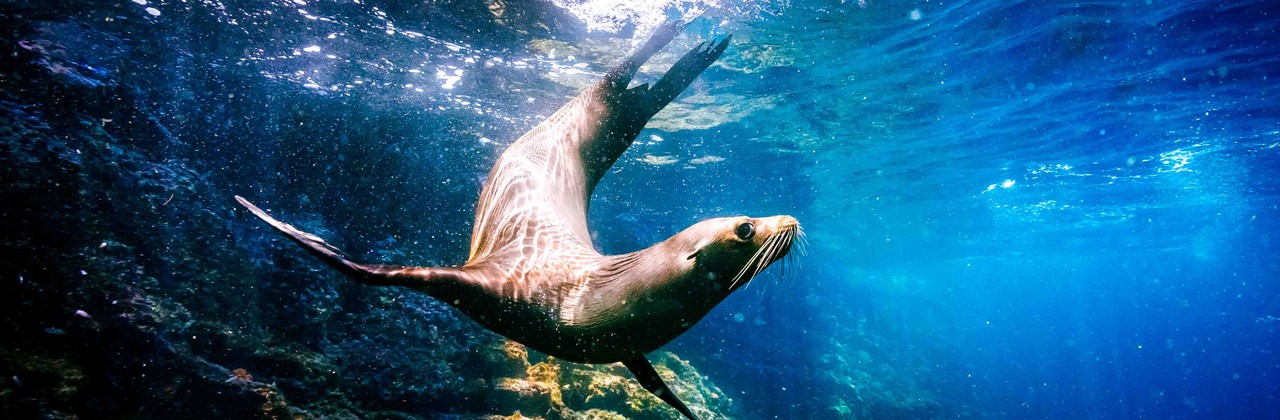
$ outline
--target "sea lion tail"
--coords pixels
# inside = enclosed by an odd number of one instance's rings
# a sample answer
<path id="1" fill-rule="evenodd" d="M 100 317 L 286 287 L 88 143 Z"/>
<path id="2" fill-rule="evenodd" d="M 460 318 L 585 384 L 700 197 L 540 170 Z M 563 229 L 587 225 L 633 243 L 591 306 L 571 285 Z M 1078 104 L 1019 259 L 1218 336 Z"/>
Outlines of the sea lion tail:
<path id="1" fill-rule="evenodd" d="M 395 285 L 424 290 L 443 279 L 464 280 L 468 277 L 461 269 L 441 267 L 403 267 L 359 264 L 351 261 L 344 256 L 341 251 L 317 236 L 300 230 L 291 225 L 278 220 L 242 197 L 237 195 L 235 199 L 248 210 L 294 242 L 302 246 L 305 250 L 321 259 L 324 263 L 364 284 L 386 286 Z"/>

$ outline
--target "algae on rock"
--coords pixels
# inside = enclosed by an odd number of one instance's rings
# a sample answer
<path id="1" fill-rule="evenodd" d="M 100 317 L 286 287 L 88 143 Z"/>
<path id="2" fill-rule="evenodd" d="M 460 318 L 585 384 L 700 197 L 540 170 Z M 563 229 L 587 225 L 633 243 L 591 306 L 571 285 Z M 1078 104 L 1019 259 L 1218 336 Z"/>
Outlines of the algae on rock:
<path id="1" fill-rule="evenodd" d="M 499 378 L 496 384 L 495 405 L 524 415 L 539 414 L 551 419 L 679 419 L 680 414 L 642 387 L 621 363 L 591 365 L 568 362 L 550 357 L 531 365 L 524 359 L 528 367 L 522 377 Z M 655 369 L 664 380 L 697 415 L 707 419 L 724 418 L 733 412 L 732 400 L 724 396 L 721 390 L 697 372 L 692 365 L 669 352 L 657 352 L 651 356 Z M 506 351 L 515 360 L 521 360 L 527 354 L 522 351 Z M 524 347 L 509 340 L 505 348 Z"/>

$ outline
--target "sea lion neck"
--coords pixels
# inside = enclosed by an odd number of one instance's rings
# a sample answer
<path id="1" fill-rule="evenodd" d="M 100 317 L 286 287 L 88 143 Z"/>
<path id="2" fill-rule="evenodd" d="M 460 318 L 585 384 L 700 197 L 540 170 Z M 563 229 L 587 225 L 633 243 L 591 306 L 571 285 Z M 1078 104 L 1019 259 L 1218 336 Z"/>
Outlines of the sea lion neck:
<path id="1" fill-rule="evenodd" d="M 657 286 L 682 276 L 694 268 L 693 256 L 697 252 L 698 240 L 682 232 L 643 249 L 630 253 L 603 257 L 602 271 L 610 275 L 621 277 L 617 281 L 643 288 Z"/>
<path id="2" fill-rule="evenodd" d="M 696 256 L 700 248 L 710 240 L 703 232 L 690 228 L 641 250 L 619 255 L 601 256 L 591 275 L 593 299 L 588 300 L 598 307 L 584 309 L 603 313 L 616 312 L 642 312 L 644 319 L 665 318 L 667 313 L 679 323 L 696 321 L 724 297 L 727 290 L 700 271 Z M 618 319 L 617 315 L 607 315 L 614 320 Z"/>

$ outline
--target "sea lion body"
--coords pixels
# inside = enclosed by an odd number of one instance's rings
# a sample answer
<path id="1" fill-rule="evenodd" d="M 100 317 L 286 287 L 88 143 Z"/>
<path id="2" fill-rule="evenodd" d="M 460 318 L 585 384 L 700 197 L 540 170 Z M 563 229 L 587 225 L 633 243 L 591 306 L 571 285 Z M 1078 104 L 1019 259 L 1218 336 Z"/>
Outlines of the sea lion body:
<path id="1" fill-rule="evenodd" d="M 717 258 L 698 258 L 696 254 L 709 252 L 708 247 L 737 248 L 755 253 L 772 238 L 772 251 L 759 254 L 760 268 L 785 254 L 798 224 L 788 216 L 760 219 L 741 217 L 714 219 L 701 222 L 673 237 L 643 250 L 623 255 L 605 256 L 588 249 L 574 248 L 572 253 L 545 253 L 503 264 L 478 264 L 467 270 L 507 270 L 505 275 L 481 275 L 477 277 L 505 279 L 497 284 L 432 293 L 437 297 L 457 307 L 487 328 L 544 353 L 570 361 L 585 363 L 611 363 L 638 357 L 655 350 L 686 331 L 734 290 L 747 282 L 739 274 L 744 264 L 721 264 Z M 743 223 L 755 223 L 757 231 L 780 232 L 776 234 L 758 234 L 760 245 L 742 244 L 735 238 L 721 238 L 720 244 L 708 244 L 717 232 L 731 231 Z M 745 254 L 723 260 L 748 261 L 753 254 Z"/>
<path id="2" fill-rule="evenodd" d="M 640 65 L 674 38 L 687 22 L 673 21 L 660 26 L 643 47 L 566 105 L 509 146 L 492 168 L 478 202 L 470 255 L 460 267 L 396 267 L 356 264 L 319 238 L 277 220 L 237 195 L 242 205 L 331 266 L 366 284 L 403 286 L 422 291 L 453 306 L 487 328 L 541 352 L 570 361 L 588 363 L 623 362 L 646 388 L 691 419 L 695 415 L 674 396 L 643 357 L 687 330 L 726 297 L 788 251 L 800 227 L 790 215 L 765 218 L 732 217 L 704 220 L 653 246 L 623 255 L 602 255 L 593 248 L 585 220 L 589 199 L 599 180 L 634 140 L 647 121 L 681 92 L 727 48 L 729 39 L 698 46 L 684 56 L 656 83 L 627 88 Z"/>

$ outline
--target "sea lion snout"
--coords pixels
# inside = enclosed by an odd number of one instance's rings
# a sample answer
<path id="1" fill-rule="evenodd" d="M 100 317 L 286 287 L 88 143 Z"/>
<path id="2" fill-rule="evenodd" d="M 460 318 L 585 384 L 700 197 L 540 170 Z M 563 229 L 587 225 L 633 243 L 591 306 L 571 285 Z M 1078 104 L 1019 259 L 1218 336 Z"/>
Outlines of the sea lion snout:
<path id="1" fill-rule="evenodd" d="M 763 245 L 770 240 L 786 242 L 781 253 L 780 251 L 776 257 L 781 258 L 789 247 L 790 243 L 797 235 L 801 235 L 802 229 L 798 220 L 791 216 L 787 215 L 774 216 L 754 219 L 754 224 L 759 233 L 753 241 L 758 245 Z M 775 239 L 778 235 L 785 237 Z"/>
<path id="2" fill-rule="evenodd" d="M 763 225 L 772 227 L 771 232 L 778 233 L 800 229 L 800 223 L 794 217 L 787 215 L 780 215 L 759 219 Z"/>

